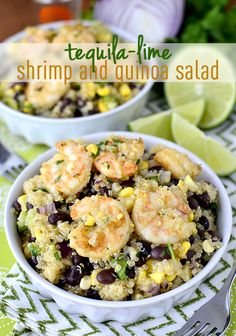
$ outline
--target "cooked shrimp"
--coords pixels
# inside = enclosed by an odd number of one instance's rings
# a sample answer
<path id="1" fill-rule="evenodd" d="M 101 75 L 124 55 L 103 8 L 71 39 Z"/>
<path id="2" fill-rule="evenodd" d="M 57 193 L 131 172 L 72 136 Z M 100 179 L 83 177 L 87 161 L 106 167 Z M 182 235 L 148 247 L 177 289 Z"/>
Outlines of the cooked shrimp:
<path id="1" fill-rule="evenodd" d="M 125 246 L 128 241 L 133 230 L 133 225 L 127 212 L 120 202 L 109 197 L 105 196 L 94 196 L 90 197 L 86 197 L 80 201 L 78 199 L 71 208 L 71 215 L 72 219 L 78 222 L 78 227 L 73 230 L 69 235 L 70 242 L 70 246 L 76 250 L 78 254 L 90 258 L 90 260 L 95 261 L 102 259 L 106 260 L 115 253 Z"/>
<path id="2" fill-rule="evenodd" d="M 160 148 L 156 153 L 154 159 L 154 160 L 164 168 L 172 173 L 173 177 L 180 179 L 182 179 L 189 175 L 193 178 L 194 178 L 199 174 L 201 170 L 200 166 L 195 164 L 191 161 L 187 155 L 170 148 L 164 147 L 160 147 Z"/>
<path id="3" fill-rule="evenodd" d="M 55 195 L 61 194 L 65 196 L 72 196 L 76 194 L 80 191 L 86 186 L 89 181 L 92 164 L 93 160 L 91 154 L 85 150 L 84 146 L 75 141 L 71 140 L 57 142 L 56 147 L 59 153 L 55 155 L 52 159 L 44 163 L 41 168 L 41 172 L 44 183 L 52 194 Z"/>
<path id="4" fill-rule="evenodd" d="M 130 176 L 135 175 L 138 169 L 136 162 L 138 160 L 143 156 L 144 150 L 144 144 L 142 138 L 136 139 L 126 139 L 122 137 L 111 137 L 106 140 L 104 148 L 97 157 L 94 162 L 95 166 L 101 173 L 110 178 L 119 179 L 124 179 Z"/>
<path id="5" fill-rule="evenodd" d="M 89 31 L 85 30 L 85 27 L 80 24 L 75 24 L 77 25 L 70 25 L 62 27 L 55 38 L 53 39 L 53 43 L 65 43 L 69 42 L 74 43 L 95 43 L 96 41 L 94 36 Z"/>
<path id="6" fill-rule="evenodd" d="M 128 139 L 120 136 L 116 136 L 114 137 L 112 136 L 106 140 L 106 148 L 107 146 L 109 150 L 109 146 L 117 148 L 117 152 L 129 159 L 135 161 L 141 159 L 144 153 L 145 146 L 142 138 L 134 139 Z M 116 151 L 112 147 L 112 152 Z"/>
<path id="7" fill-rule="evenodd" d="M 69 89 L 69 84 L 65 84 L 61 82 L 55 81 L 51 81 L 53 82 L 39 83 L 29 83 L 26 90 L 26 95 L 27 99 L 36 109 L 40 109 L 43 110 L 52 108 L 61 98 L 61 97 L 65 95 Z"/>
<path id="8" fill-rule="evenodd" d="M 22 38 L 20 42 L 23 43 L 46 43 L 50 42 L 52 38 L 55 33 L 53 30 L 44 30 L 40 28 L 34 27 L 29 27 L 25 29 L 25 36 Z"/>
<path id="9" fill-rule="evenodd" d="M 142 238 L 155 244 L 165 244 L 169 243 L 172 244 L 189 238 L 196 230 L 195 223 L 190 221 L 188 217 L 191 212 L 183 193 L 178 188 L 174 187 L 168 189 L 167 187 L 160 187 L 154 192 L 150 192 L 140 191 L 137 197 L 133 208 L 132 217 L 137 232 Z"/>

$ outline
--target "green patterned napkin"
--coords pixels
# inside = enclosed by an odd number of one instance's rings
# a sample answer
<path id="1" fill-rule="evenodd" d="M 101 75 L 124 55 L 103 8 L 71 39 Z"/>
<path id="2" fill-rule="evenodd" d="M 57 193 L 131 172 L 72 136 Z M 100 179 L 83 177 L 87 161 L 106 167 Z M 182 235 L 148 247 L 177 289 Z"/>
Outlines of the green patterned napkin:
<path id="1" fill-rule="evenodd" d="M 104 336 L 111 335 L 144 335 L 171 336 L 182 326 L 189 317 L 207 301 L 220 289 L 230 270 L 230 266 L 233 262 L 236 245 L 236 173 L 222 180 L 230 197 L 233 208 L 233 212 L 234 226 L 229 246 L 227 251 L 217 267 L 204 283 L 198 288 L 190 300 L 176 306 L 167 314 L 161 318 L 155 318 L 151 316 L 135 323 L 123 325 L 117 322 L 109 322 L 97 324 L 88 321 L 85 317 L 76 315 L 68 315 L 64 312 L 60 310 L 53 300 L 43 298 L 37 291 L 23 271 L 15 264 L 11 270 L 10 269 L 14 263 L 14 259 L 8 247 L 2 225 L 3 221 L 3 211 L 4 201 L 9 190 L 11 183 L 5 179 L 0 177 L 0 239 L 1 243 L 0 254 L 0 276 L 4 277 L 0 291 L 0 298 L 1 306 L 3 311 L 0 315 L 0 336 L 13 335 L 36 335 L 37 333 L 47 335 L 86 335 L 99 334 Z M 32 160 L 48 148 L 40 145 L 34 146 L 29 144 L 21 138 L 11 135 L 3 124 L 0 121 L 0 140 L 7 146 L 20 155 L 28 162 Z M 236 153 L 236 115 L 234 112 L 224 124 L 208 133 L 217 139 Z M 232 290 L 231 299 L 232 323 L 225 335 L 230 336 L 236 336 L 236 282 Z M 149 101 L 147 109 L 153 112 L 157 111 L 158 105 L 155 97 Z M 17 320 L 17 324 L 12 320 Z M 10 318 L 6 317 L 6 313 Z"/>

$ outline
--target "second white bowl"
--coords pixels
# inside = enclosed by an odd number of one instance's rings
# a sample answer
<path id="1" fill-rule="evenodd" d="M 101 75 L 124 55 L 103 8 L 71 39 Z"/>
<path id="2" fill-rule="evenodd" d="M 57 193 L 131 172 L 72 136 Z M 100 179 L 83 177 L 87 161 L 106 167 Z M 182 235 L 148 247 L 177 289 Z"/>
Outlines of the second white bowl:
<path id="1" fill-rule="evenodd" d="M 198 178 L 207 181 L 212 184 L 217 188 L 219 195 L 219 203 L 217 217 L 217 224 L 219 233 L 222 238 L 223 246 L 217 250 L 207 265 L 194 277 L 189 281 L 182 285 L 168 292 L 150 298 L 133 301 L 116 302 L 104 301 L 100 301 L 79 296 L 68 292 L 55 286 L 46 280 L 33 269 L 26 260 L 22 250 L 21 241 L 17 230 L 16 219 L 11 210 L 13 202 L 22 194 L 22 188 L 24 182 L 38 173 L 42 163 L 50 159 L 56 153 L 53 148 L 38 158 L 23 171 L 12 186 L 6 203 L 5 212 L 5 228 L 8 241 L 11 249 L 17 261 L 20 265 L 30 277 L 41 294 L 47 297 L 53 298 L 61 309 L 68 313 L 75 314 L 75 313 L 84 315 L 94 322 L 100 322 L 108 320 L 115 320 L 124 323 L 130 323 L 149 315 L 160 317 L 164 315 L 174 304 L 178 304 L 191 296 L 194 291 L 216 266 L 223 254 L 229 241 L 232 227 L 232 215 L 230 202 L 228 196 L 222 183 L 218 177 L 203 161 L 193 154 L 177 145 L 165 140 L 146 135 L 126 132 L 116 132 L 116 134 L 132 138 L 142 137 L 147 148 L 160 144 L 166 146 L 171 147 L 181 152 L 187 153 L 192 161 L 202 166 L 202 172 Z M 105 132 L 85 136 L 84 139 L 91 143 L 99 142 L 111 133 Z"/>

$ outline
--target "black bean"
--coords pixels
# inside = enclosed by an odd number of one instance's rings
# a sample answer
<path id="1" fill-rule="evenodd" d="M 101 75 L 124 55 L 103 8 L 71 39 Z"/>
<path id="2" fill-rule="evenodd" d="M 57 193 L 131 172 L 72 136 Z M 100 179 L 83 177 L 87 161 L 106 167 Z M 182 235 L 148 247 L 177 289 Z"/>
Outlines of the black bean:
<path id="1" fill-rule="evenodd" d="M 212 230 L 209 230 L 208 232 L 211 236 L 212 241 L 216 241 L 214 242 L 218 241 L 222 241 L 222 240 L 217 232 Z"/>
<path id="2" fill-rule="evenodd" d="M 189 250 L 186 255 L 188 261 L 190 261 L 196 254 L 196 252 L 192 250 Z"/>
<path id="3" fill-rule="evenodd" d="M 65 272 L 65 278 L 66 284 L 73 286 L 79 285 L 80 281 L 83 276 L 82 268 L 79 266 L 73 266 Z"/>
<path id="4" fill-rule="evenodd" d="M 205 192 L 199 195 L 195 195 L 196 198 L 200 206 L 204 208 L 204 209 L 208 209 L 210 205 L 210 198 L 207 192 Z"/>
<path id="5" fill-rule="evenodd" d="M 139 260 L 135 262 L 135 266 L 138 267 L 140 267 L 144 265 L 147 259 L 148 258 L 143 257 L 143 256 L 138 254 Z"/>
<path id="6" fill-rule="evenodd" d="M 151 251 L 151 244 L 147 242 L 143 241 L 142 242 L 142 246 L 140 250 L 140 251 L 142 254 L 142 255 L 147 257 L 150 253 Z"/>
<path id="7" fill-rule="evenodd" d="M 165 259 L 171 259 L 171 255 L 169 250 L 168 247 L 164 246 L 156 246 L 156 247 L 152 249 L 150 254 L 153 259 L 161 261 Z"/>
<path id="8" fill-rule="evenodd" d="M 204 230 L 197 228 L 199 237 L 202 239 L 200 240 L 204 240 L 205 238 L 205 230 Z"/>
<path id="9" fill-rule="evenodd" d="M 65 108 L 66 107 L 72 103 L 72 99 L 68 97 L 65 97 L 62 101 L 62 102 L 60 109 L 61 113 Z"/>
<path id="10" fill-rule="evenodd" d="M 74 117 L 82 117 L 83 115 L 80 109 L 78 108 L 76 108 L 74 112 Z"/>
<path id="11" fill-rule="evenodd" d="M 128 84 L 131 89 L 134 89 L 138 86 L 136 84 L 131 82 L 132 83 L 128 83 Z"/>
<path id="12" fill-rule="evenodd" d="M 12 205 L 14 209 L 18 212 L 21 212 L 21 207 L 20 203 L 16 200 L 13 204 L 14 205 Z"/>
<path id="13" fill-rule="evenodd" d="M 169 186 L 176 185 L 174 186 L 178 185 L 179 181 L 179 180 L 180 179 L 172 178 L 168 184 L 168 186 Z"/>
<path id="14" fill-rule="evenodd" d="M 191 243 L 192 245 L 195 239 L 194 236 L 191 235 L 189 238 L 190 245 Z"/>
<path id="15" fill-rule="evenodd" d="M 78 265 L 82 263 L 84 263 L 84 261 L 86 258 L 82 256 L 78 255 L 80 254 L 74 254 L 74 252 L 71 256 L 71 258 L 73 265 Z"/>
<path id="16" fill-rule="evenodd" d="M 107 269 L 103 270 L 97 274 L 97 279 L 100 283 L 104 284 L 104 285 L 113 283 L 116 279 L 116 277 L 113 269 L 111 268 L 112 269 Z"/>
<path id="17" fill-rule="evenodd" d="M 35 269 L 36 265 L 38 264 L 37 257 L 33 256 L 31 256 L 28 260 L 29 264 Z"/>
<path id="18" fill-rule="evenodd" d="M 55 213 L 51 214 L 48 218 L 48 222 L 53 225 L 55 225 L 59 222 L 57 221 L 61 221 L 63 222 L 67 221 L 71 222 L 72 220 L 69 214 L 65 212 L 60 211 L 60 212 Z"/>
<path id="19" fill-rule="evenodd" d="M 150 255 L 151 249 L 151 244 L 147 242 L 141 241 L 142 245 L 140 249 L 140 252 L 136 255 L 140 258 L 139 259 L 135 264 L 137 267 L 141 267 L 146 261 L 149 255 Z"/>
<path id="20" fill-rule="evenodd" d="M 190 196 L 189 198 L 188 196 L 188 203 L 191 209 L 192 209 L 196 210 L 198 207 L 198 202 L 194 196 Z"/>
<path id="21" fill-rule="evenodd" d="M 28 242 L 35 242 L 36 240 L 36 238 L 31 236 L 28 238 Z"/>
<path id="22" fill-rule="evenodd" d="M 101 300 L 99 293 L 95 290 L 90 288 L 90 289 L 87 290 L 85 294 L 85 296 L 92 299 Z"/>
<path id="23" fill-rule="evenodd" d="M 120 182 L 120 185 L 124 188 L 129 187 L 133 187 L 135 182 L 134 181 L 131 177 L 130 179 L 123 181 Z"/>
<path id="24" fill-rule="evenodd" d="M 127 274 L 128 278 L 132 279 L 135 278 L 135 267 L 130 267 L 132 268 L 128 267 L 127 266 L 126 272 L 126 276 Z"/>
<path id="25" fill-rule="evenodd" d="M 31 203 L 27 202 L 26 205 L 27 210 L 33 209 L 33 205 Z"/>
<path id="26" fill-rule="evenodd" d="M 99 189 L 99 194 L 108 196 L 109 195 L 109 191 L 107 187 L 105 186 L 101 187 Z"/>
<path id="27" fill-rule="evenodd" d="M 183 266 L 187 263 L 187 259 L 185 258 L 180 260 L 181 265 L 183 265 Z"/>
<path id="28" fill-rule="evenodd" d="M 59 249 L 61 253 L 62 258 L 65 258 L 69 256 L 72 252 L 72 250 L 68 245 L 69 242 L 68 241 L 65 241 L 58 243 Z"/>
<path id="29" fill-rule="evenodd" d="M 14 99 L 18 102 L 19 102 L 21 95 L 22 97 L 22 92 L 21 91 L 17 91 L 14 95 Z"/>
<path id="30" fill-rule="evenodd" d="M 206 230 L 210 229 L 209 228 L 209 221 L 207 217 L 203 216 L 201 216 L 198 221 L 204 228 Z"/>

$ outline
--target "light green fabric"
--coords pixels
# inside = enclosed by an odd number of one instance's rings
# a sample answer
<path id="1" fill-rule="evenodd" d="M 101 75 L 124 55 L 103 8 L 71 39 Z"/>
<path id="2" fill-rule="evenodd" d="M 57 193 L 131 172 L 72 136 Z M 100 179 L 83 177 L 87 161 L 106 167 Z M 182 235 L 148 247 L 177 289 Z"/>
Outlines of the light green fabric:
<path id="1" fill-rule="evenodd" d="M 58 311 L 57 308 L 51 310 L 51 301 L 43 300 L 39 309 L 43 309 L 48 315 L 48 320 L 41 322 L 37 322 L 32 328 L 40 332 L 40 334 L 50 335 L 50 331 L 53 327 L 57 328 L 57 323 L 54 315 L 59 313 L 57 320 L 65 319 L 65 325 L 71 326 L 68 330 L 60 333 L 64 335 L 73 335 L 76 329 L 76 335 L 89 335 L 93 334 L 108 335 L 147 335 L 170 336 L 183 325 L 186 319 L 208 299 L 214 295 L 222 285 L 222 281 L 227 277 L 231 265 L 233 261 L 236 244 L 236 173 L 230 177 L 222 179 L 229 194 L 233 205 L 234 225 L 233 232 L 228 251 L 212 274 L 196 291 L 191 300 L 187 301 L 173 309 L 161 319 L 156 319 L 152 317 L 127 325 L 121 325 L 116 322 L 109 322 L 101 324 L 96 324 L 92 323 L 83 317 L 75 317 L 78 324 L 74 323 L 70 316 Z M 11 301 L 15 304 L 22 304 L 21 300 L 16 300 L 15 294 L 22 288 L 26 288 L 28 300 L 33 296 L 38 294 L 30 292 L 31 285 L 16 265 L 9 274 L 5 281 L 6 286 L 0 289 L 0 297 L 3 296 L 6 304 Z M 1 276 L 4 277 L 10 269 L 14 263 L 14 259 L 8 247 L 2 226 L 3 220 L 3 211 L 4 201 L 10 187 L 10 182 L 0 177 L 0 250 L 0 266 Z M 16 137 L 9 133 L 4 125 L 0 122 L 0 140 L 21 156 L 28 162 L 46 150 L 47 146 L 33 146 L 29 144 L 21 138 Z M 232 149 L 236 149 L 236 115 L 234 114 L 221 126 L 209 133 L 215 137 L 228 147 Z M 225 335 L 230 336 L 236 336 L 236 282 L 233 287 L 231 296 L 232 300 L 231 308 L 232 314 L 232 323 Z M 16 322 L 0 314 L 0 336 L 7 336 Z M 15 329 L 14 335 L 36 335 L 17 322 Z M 154 99 L 149 102 L 151 110 L 158 103 Z M 27 324 L 27 310 L 21 307 L 25 313 L 23 315 Z M 15 280 L 16 293 L 14 291 L 14 284 L 12 288 L 11 287 Z M 24 282 L 24 286 L 19 286 L 19 282 Z M 9 297 L 9 291 L 14 293 Z M 8 289 L 7 295 L 4 295 Z"/>

